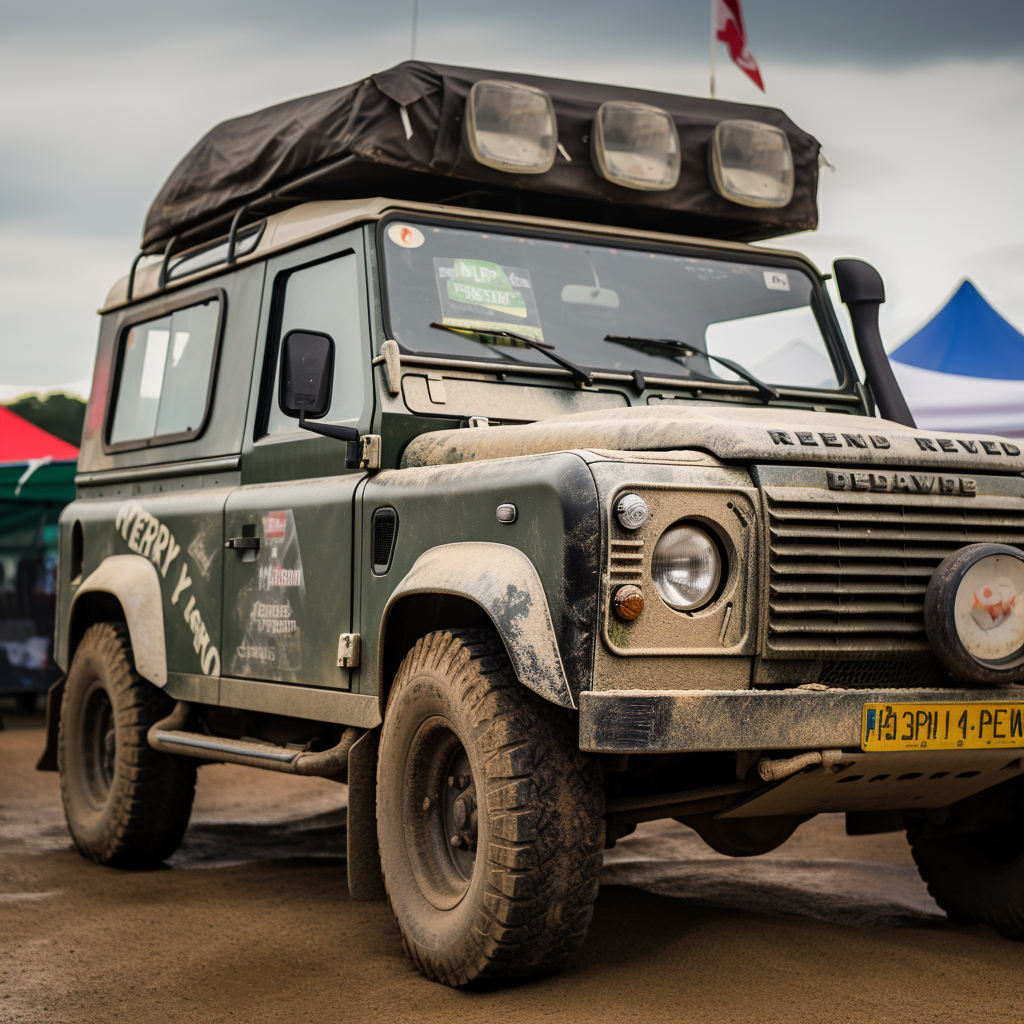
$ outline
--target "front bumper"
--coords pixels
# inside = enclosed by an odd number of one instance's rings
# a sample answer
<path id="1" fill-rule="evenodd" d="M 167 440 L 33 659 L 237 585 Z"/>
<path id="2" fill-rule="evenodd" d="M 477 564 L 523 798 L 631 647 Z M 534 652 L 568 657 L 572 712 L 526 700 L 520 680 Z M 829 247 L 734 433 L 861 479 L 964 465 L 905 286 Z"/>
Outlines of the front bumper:
<path id="1" fill-rule="evenodd" d="M 604 753 L 660 753 L 860 748 L 862 708 L 865 703 L 935 703 L 968 702 L 1024 703 L 1024 686 L 995 689 L 854 689 L 754 691 L 654 691 L 640 690 L 584 691 L 579 698 L 580 723 L 579 744 L 582 751 Z"/>

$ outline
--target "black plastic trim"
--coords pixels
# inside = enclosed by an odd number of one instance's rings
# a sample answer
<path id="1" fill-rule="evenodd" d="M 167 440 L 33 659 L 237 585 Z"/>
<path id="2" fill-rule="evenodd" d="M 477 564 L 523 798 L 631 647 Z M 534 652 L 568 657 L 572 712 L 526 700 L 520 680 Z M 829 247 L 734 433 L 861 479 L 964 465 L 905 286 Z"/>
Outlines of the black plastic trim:
<path id="1" fill-rule="evenodd" d="M 371 555 L 371 570 L 374 576 L 379 577 L 386 576 L 390 570 L 397 545 L 397 539 L 399 528 L 399 516 L 397 511 L 392 505 L 378 507 L 374 510 L 371 521 L 371 535 L 370 539 Z M 385 514 L 389 514 L 393 518 L 394 526 L 387 562 L 379 563 L 372 560 L 376 543 L 376 532 L 378 520 L 385 518 Z"/>

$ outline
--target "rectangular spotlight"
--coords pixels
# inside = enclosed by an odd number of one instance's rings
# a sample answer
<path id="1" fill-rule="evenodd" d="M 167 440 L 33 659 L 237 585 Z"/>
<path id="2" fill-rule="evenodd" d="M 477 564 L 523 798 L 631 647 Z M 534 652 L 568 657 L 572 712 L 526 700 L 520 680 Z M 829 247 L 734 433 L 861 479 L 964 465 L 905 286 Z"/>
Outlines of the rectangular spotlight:
<path id="1" fill-rule="evenodd" d="M 510 173 L 527 174 L 543 174 L 553 166 L 558 142 L 556 119 L 551 98 L 545 91 L 527 85 L 503 81 L 485 80 L 474 83 L 467 100 L 465 115 L 465 140 L 475 160 L 483 165 Z"/>
<path id="2" fill-rule="evenodd" d="M 729 120 L 718 123 L 713 134 L 709 155 L 711 180 L 716 191 L 726 199 L 743 206 L 762 208 L 781 208 L 791 203 L 794 187 L 794 165 L 788 136 L 780 128 L 760 122 L 741 120 Z"/>
<path id="3" fill-rule="evenodd" d="M 677 130 L 671 115 L 663 109 L 645 104 L 625 102 L 606 102 L 597 110 L 592 133 L 593 158 L 598 171 L 608 181 L 632 189 L 656 191 L 669 190 L 677 185 L 680 173 L 680 148 Z"/>

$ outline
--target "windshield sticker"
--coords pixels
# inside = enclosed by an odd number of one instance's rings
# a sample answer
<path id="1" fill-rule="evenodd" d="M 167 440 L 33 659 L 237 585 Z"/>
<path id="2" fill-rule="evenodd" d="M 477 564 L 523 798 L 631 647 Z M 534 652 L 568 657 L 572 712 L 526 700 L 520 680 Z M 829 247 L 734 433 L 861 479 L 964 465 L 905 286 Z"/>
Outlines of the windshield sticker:
<path id="1" fill-rule="evenodd" d="M 529 273 L 526 269 L 506 267 L 490 261 L 462 258 L 447 259 L 435 258 L 433 262 L 440 296 L 443 323 L 448 326 L 484 330 L 509 330 L 537 340 L 544 340 Z"/>
<path id="2" fill-rule="evenodd" d="M 765 270 L 763 274 L 766 287 L 770 290 L 783 291 L 787 292 L 791 291 L 788 273 L 779 271 L 769 271 Z"/>
<path id="3" fill-rule="evenodd" d="M 423 245 L 425 240 L 423 233 L 414 226 L 402 224 L 391 224 L 387 230 L 387 236 L 394 243 L 405 248 L 417 248 Z"/>

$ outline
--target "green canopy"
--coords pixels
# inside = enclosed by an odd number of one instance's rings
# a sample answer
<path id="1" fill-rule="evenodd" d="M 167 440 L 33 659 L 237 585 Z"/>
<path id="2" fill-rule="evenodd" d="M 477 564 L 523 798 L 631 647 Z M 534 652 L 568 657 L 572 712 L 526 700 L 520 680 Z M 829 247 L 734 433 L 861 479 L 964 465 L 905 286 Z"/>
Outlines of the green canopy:
<path id="1" fill-rule="evenodd" d="M 52 642 L 58 549 L 58 521 L 62 510 L 75 496 L 76 461 L 69 460 L 54 462 L 35 461 L 0 464 L 0 694 L 15 694 L 31 700 L 34 694 L 44 691 L 60 673 L 52 661 Z"/>

